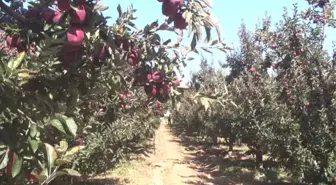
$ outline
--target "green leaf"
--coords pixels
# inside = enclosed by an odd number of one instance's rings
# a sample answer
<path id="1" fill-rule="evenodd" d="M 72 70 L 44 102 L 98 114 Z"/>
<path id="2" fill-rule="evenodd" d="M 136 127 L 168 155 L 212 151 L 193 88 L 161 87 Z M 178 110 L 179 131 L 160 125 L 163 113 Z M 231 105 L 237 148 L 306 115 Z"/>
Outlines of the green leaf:
<path id="1" fill-rule="evenodd" d="M 12 59 L 8 62 L 8 67 L 12 70 L 16 69 L 21 63 L 23 61 L 25 54 L 25 52 L 21 52 L 20 54 L 19 52 L 19 55 Z"/>
<path id="2" fill-rule="evenodd" d="M 212 40 L 211 46 L 215 45 L 219 43 L 218 40 L 214 40 L 213 42 Z"/>
<path id="3" fill-rule="evenodd" d="M 8 67 L 4 64 L 5 63 L 1 61 L 0 64 L 0 77 L 1 77 L 7 73 Z"/>
<path id="4" fill-rule="evenodd" d="M 52 120 L 51 121 L 51 125 L 57 129 L 59 131 L 65 134 L 66 134 L 66 131 L 63 126 L 62 122 L 58 119 L 57 118 Z"/>
<path id="5" fill-rule="evenodd" d="M 59 172 L 66 172 L 64 174 L 72 176 L 81 176 L 81 175 L 78 171 L 71 169 L 66 168 L 64 169 L 63 169 Z"/>
<path id="6" fill-rule="evenodd" d="M 44 143 L 46 150 L 47 158 L 49 167 L 55 166 L 54 165 L 54 163 L 57 158 L 58 157 L 55 149 L 54 148 L 54 147 L 47 143 Z"/>
<path id="7" fill-rule="evenodd" d="M 79 91 L 75 88 L 70 90 L 72 91 L 71 92 L 69 97 L 66 103 L 67 107 L 67 112 L 69 113 L 73 112 L 76 108 L 77 102 L 79 95 Z"/>
<path id="8" fill-rule="evenodd" d="M 76 146 L 71 148 L 65 153 L 64 157 L 69 156 L 76 154 L 81 150 L 85 148 L 84 146 Z"/>
<path id="9" fill-rule="evenodd" d="M 0 150 L 0 156 L 1 156 L 6 153 L 7 150 L 6 149 L 4 150 Z"/>
<path id="10" fill-rule="evenodd" d="M 61 166 L 65 164 L 71 163 L 71 161 L 69 160 L 61 159 L 57 159 L 55 162 L 56 165 Z"/>
<path id="11" fill-rule="evenodd" d="M 15 153 L 12 154 L 15 155 L 13 163 L 13 165 L 12 169 L 11 174 L 13 178 L 17 176 L 20 172 L 22 167 L 23 160 L 20 156 Z"/>
<path id="12" fill-rule="evenodd" d="M 117 9 L 119 18 L 122 17 L 122 9 L 120 5 L 121 4 L 118 4 Z"/>
<path id="13" fill-rule="evenodd" d="M 7 146 L 4 142 L 0 142 L 0 149 L 6 149 L 7 147 Z"/>
<path id="14" fill-rule="evenodd" d="M 40 142 L 36 140 L 32 139 L 29 140 L 30 146 L 31 148 L 34 153 L 36 152 L 39 146 L 39 144 Z"/>
<path id="15" fill-rule="evenodd" d="M 56 177 L 65 176 L 63 175 L 67 175 L 69 174 L 65 171 L 57 171 L 56 173 Z"/>
<path id="16" fill-rule="evenodd" d="M 202 0 L 205 4 L 211 8 L 212 6 L 212 0 Z"/>
<path id="17" fill-rule="evenodd" d="M 189 86 L 181 85 L 180 85 L 176 88 L 181 89 L 189 89 Z"/>
<path id="18" fill-rule="evenodd" d="M 8 152 L 9 154 L 9 150 L 8 148 L 6 152 L 1 159 L 0 166 L 0 170 L 5 168 L 7 165 L 9 161 Z"/>
<path id="19" fill-rule="evenodd" d="M 94 6 L 94 10 L 99 11 L 104 11 L 108 9 L 110 7 L 106 6 L 105 6 L 101 4 L 97 4 Z"/>
<path id="20" fill-rule="evenodd" d="M 63 116 L 63 118 L 65 121 L 67 128 L 72 135 L 75 136 L 76 136 L 78 127 L 73 118 Z"/>
<path id="21" fill-rule="evenodd" d="M 211 54 L 213 54 L 213 52 L 207 48 L 206 47 L 202 47 L 203 50 Z"/>
<path id="22" fill-rule="evenodd" d="M 204 26 L 206 33 L 206 42 L 209 42 L 211 38 L 211 28 L 209 28 L 205 26 Z"/>
<path id="23" fill-rule="evenodd" d="M 186 12 L 183 12 L 182 16 L 190 26 L 193 22 L 192 23 L 193 19 L 192 21 L 193 13 L 189 11 L 184 11 Z"/>
<path id="24" fill-rule="evenodd" d="M 64 153 L 68 148 L 68 144 L 65 140 L 61 140 L 63 141 L 60 141 L 60 148 Z"/>
<path id="25" fill-rule="evenodd" d="M 181 102 L 177 102 L 176 106 L 176 110 L 179 110 L 181 106 Z"/>
<path id="26" fill-rule="evenodd" d="M 40 174 L 38 175 L 33 174 L 38 180 L 40 183 L 44 182 L 46 179 L 47 181 L 47 179 L 49 175 L 48 176 L 48 172 L 47 168 L 44 168 Z"/>
<path id="27" fill-rule="evenodd" d="M 208 110 L 210 106 L 209 102 L 206 98 L 202 98 L 201 96 L 200 101 L 206 112 Z"/>
<path id="28" fill-rule="evenodd" d="M 38 131 L 37 129 L 37 125 L 35 124 L 31 124 L 29 131 L 31 132 L 29 132 L 31 137 L 34 138 L 36 135 Z"/>
<path id="29" fill-rule="evenodd" d="M 196 34 L 194 34 L 191 44 L 191 51 L 194 51 L 196 47 L 197 42 L 197 38 Z"/>

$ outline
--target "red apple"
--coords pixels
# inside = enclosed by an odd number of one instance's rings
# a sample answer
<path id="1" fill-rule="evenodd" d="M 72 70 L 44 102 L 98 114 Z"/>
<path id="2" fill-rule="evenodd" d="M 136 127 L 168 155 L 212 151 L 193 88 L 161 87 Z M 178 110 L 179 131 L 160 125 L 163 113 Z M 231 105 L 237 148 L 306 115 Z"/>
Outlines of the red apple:
<path id="1" fill-rule="evenodd" d="M 11 47 L 17 47 L 20 43 L 20 36 L 18 34 L 14 34 L 13 36 L 8 35 L 6 38 L 7 45 Z"/>
<path id="2" fill-rule="evenodd" d="M 295 51 L 293 52 L 294 56 L 298 56 L 299 55 L 298 52 Z"/>
<path id="3" fill-rule="evenodd" d="M 129 64 L 134 66 L 135 65 L 139 63 L 139 54 L 137 49 L 135 49 L 131 51 L 128 55 L 128 62 Z"/>
<path id="4" fill-rule="evenodd" d="M 79 27 L 73 26 L 68 29 L 67 35 L 67 39 L 69 43 L 70 44 L 74 46 L 76 46 L 81 45 L 84 39 L 84 33 L 83 29 Z"/>
<path id="5" fill-rule="evenodd" d="M 37 177 L 36 177 L 32 174 L 29 172 L 25 172 L 24 175 L 27 181 L 31 183 L 34 183 L 38 181 Z"/>
<path id="6" fill-rule="evenodd" d="M 168 1 L 164 1 L 162 5 L 162 14 L 169 17 L 173 17 L 176 14 L 177 10 L 177 6 L 173 6 L 175 5 L 170 2 L 172 1 L 166 0 Z"/>
<path id="7" fill-rule="evenodd" d="M 36 52 L 36 48 L 35 44 L 30 44 L 29 46 L 29 50 L 31 53 L 35 53 Z"/>
<path id="8" fill-rule="evenodd" d="M 41 13 L 41 18 L 45 21 L 49 22 L 53 20 L 53 18 L 55 15 L 55 11 L 49 8 L 44 8 Z"/>
<path id="9" fill-rule="evenodd" d="M 161 102 L 157 101 L 156 102 L 157 107 L 162 108 L 162 106 Z"/>
<path id="10" fill-rule="evenodd" d="M 57 11 L 55 11 L 54 14 L 53 19 L 52 17 L 52 21 L 55 23 L 58 23 L 62 17 L 63 14 L 61 12 Z"/>
<path id="11" fill-rule="evenodd" d="M 78 9 L 77 10 L 73 9 L 70 11 L 71 23 L 74 24 L 80 24 L 84 22 L 85 20 L 86 15 L 86 11 L 84 5 L 80 5 Z"/>
<path id="12" fill-rule="evenodd" d="M 152 76 L 151 72 L 150 74 L 149 72 L 146 76 L 147 80 L 150 81 L 153 79 Z"/>
<path id="13" fill-rule="evenodd" d="M 78 137 L 80 136 L 76 137 L 75 141 L 75 145 L 78 146 L 82 146 L 83 145 L 83 141 L 82 137 Z"/>
<path id="14" fill-rule="evenodd" d="M 147 96 L 156 96 L 157 92 L 157 89 L 155 85 L 146 85 L 145 87 L 144 85 L 145 94 L 146 92 Z"/>
<path id="15" fill-rule="evenodd" d="M 172 83 L 173 86 L 179 86 L 180 84 L 180 80 L 176 77 L 174 77 Z"/>
<path id="16" fill-rule="evenodd" d="M 168 1 L 173 5 L 178 8 L 183 4 L 183 0 L 166 0 Z"/>
<path id="17" fill-rule="evenodd" d="M 254 72 L 255 71 L 255 67 L 253 66 L 252 65 L 249 69 L 250 72 Z"/>
<path id="18" fill-rule="evenodd" d="M 57 0 L 58 8 L 63 11 L 67 11 L 71 10 L 70 1 L 71 0 Z"/>
<path id="19" fill-rule="evenodd" d="M 332 181 L 335 185 L 336 183 L 336 176 L 333 176 L 332 179 Z"/>
<path id="20" fill-rule="evenodd" d="M 170 85 L 167 83 L 163 83 L 158 85 L 157 86 L 157 91 L 158 91 L 160 95 L 168 95 L 170 92 Z"/>
<path id="21" fill-rule="evenodd" d="M 122 102 L 121 104 L 120 102 L 120 106 L 123 108 L 127 107 L 126 106 L 126 103 Z"/>
<path id="22" fill-rule="evenodd" d="M 182 30 L 187 28 L 185 27 L 189 26 L 188 25 L 185 19 L 183 18 L 181 13 L 179 13 L 175 16 L 174 21 L 174 28 Z"/>
<path id="23" fill-rule="evenodd" d="M 120 93 L 119 96 L 120 99 L 125 99 L 126 97 L 127 96 L 123 93 Z"/>
<path id="24" fill-rule="evenodd" d="M 153 73 L 152 74 L 152 78 L 154 82 L 158 83 L 162 83 L 164 79 L 164 75 L 165 76 L 163 72 L 161 71 L 157 71 Z"/>

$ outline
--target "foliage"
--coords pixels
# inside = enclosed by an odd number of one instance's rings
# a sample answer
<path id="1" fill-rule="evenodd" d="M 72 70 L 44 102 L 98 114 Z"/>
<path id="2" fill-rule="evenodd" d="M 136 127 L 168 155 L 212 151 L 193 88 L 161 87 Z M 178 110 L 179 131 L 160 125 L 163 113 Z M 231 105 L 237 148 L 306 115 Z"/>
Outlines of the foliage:
<path id="1" fill-rule="evenodd" d="M 210 12 L 210 6 L 204 1 L 183 1 L 170 7 L 174 10 L 164 23 L 153 22 L 140 29 L 134 23 L 136 10 L 130 5 L 124 12 L 120 6 L 116 7 L 119 14 L 114 25 L 107 25 L 107 18 L 101 13 L 108 8 L 96 0 L 41 0 L 29 1 L 28 9 L 24 8 L 24 0 L 0 1 L 0 28 L 5 35 L 6 46 L 2 48 L 0 55 L 0 103 L 0 166 L 2 182 L 16 184 L 36 183 L 47 184 L 56 178 L 65 175 L 77 176 L 81 174 L 98 173 L 125 156 L 133 147 L 152 137 L 157 124 L 155 117 L 159 115 L 165 102 L 176 99 L 179 83 L 178 72 L 188 53 L 195 51 L 202 36 L 202 26 L 206 28 L 207 44 L 211 41 L 211 28 L 216 27 L 219 38 L 210 47 L 224 50 L 218 24 Z M 191 44 L 188 48 L 181 45 L 183 30 L 188 27 L 194 36 Z M 178 35 L 177 41 L 165 40 L 157 33 L 159 31 L 176 31 Z M 171 52 L 175 53 L 176 57 L 169 57 Z M 173 21 L 175 26 L 169 26 Z"/>
<path id="2" fill-rule="evenodd" d="M 300 15 L 295 5 L 293 15 L 289 15 L 285 9 L 283 20 L 279 22 L 274 30 L 270 29 L 271 23 L 267 16 L 255 31 L 248 31 L 243 24 L 238 34 L 242 45 L 228 54 L 227 59 L 222 65 L 231 69 L 230 73 L 225 76 L 215 70 L 212 66 L 204 67 L 195 75 L 195 79 L 191 84 L 199 94 L 205 94 L 209 99 L 214 93 L 227 95 L 214 97 L 212 104 L 201 102 L 203 107 L 214 107 L 206 111 L 202 110 L 194 114 L 185 114 L 194 104 L 183 104 L 180 114 L 176 114 L 175 121 L 185 122 L 196 127 L 201 134 L 208 137 L 225 137 L 230 145 L 239 140 L 247 145 L 256 156 L 256 166 L 262 168 L 263 155 L 265 154 L 291 172 L 293 178 L 298 181 L 316 184 L 330 184 L 336 174 L 335 161 L 335 149 L 336 145 L 335 120 L 335 61 L 323 48 L 325 35 L 324 31 L 327 26 L 333 27 L 334 23 L 330 13 L 331 3 L 319 1 L 309 1 L 311 7 Z M 223 85 L 227 85 L 227 90 Z"/>

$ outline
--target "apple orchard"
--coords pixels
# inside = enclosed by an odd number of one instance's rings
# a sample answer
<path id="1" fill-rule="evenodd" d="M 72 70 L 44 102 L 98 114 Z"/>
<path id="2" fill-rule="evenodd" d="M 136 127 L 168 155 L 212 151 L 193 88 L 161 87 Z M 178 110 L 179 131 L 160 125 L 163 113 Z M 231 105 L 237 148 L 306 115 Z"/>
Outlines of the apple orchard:
<path id="1" fill-rule="evenodd" d="M 181 80 L 180 68 L 189 53 L 193 51 L 201 37 L 204 27 L 207 33 L 206 43 L 210 43 L 210 31 L 212 27 L 218 28 L 218 23 L 210 13 L 210 4 L 206 1 L 194 1 L 172 0 L 162 2 L 162 14 L 168 18 L 162 23 L 154 21 L 141 30 L 134 23 L 136 10 L 130 6 L 124 11 L 119 5 L 115 24 L 107 25 L 107 18 L 102 13 L 107 7 L 97 0 L 38 0 L 34 1 L 2 0 L 0 4 L 1 12 L 1 33 L 2 43 L 0 71 L 1 91 L 0 156 L 1 183 L 20 184 L 34 183 L 47 184 L 62 176 L 74 176 L 94 174 L 107 170 L 130 152 L 131 147 L 144 143 L 152 137 L 163 110 L 168 107 L 163 103 L 176 102 L 183 89 L 178 88 Z M 189 26 L 194 38 L 190 46 L 181 46 L 183 31 Z M 175 32 L 177 41 L 165 40 L 156 32 L 165 30 Z M 217 41 L 211 45 L 222 49 L 224 45 Z M 28 2 L 28 9 L 23 5 Z"/>
<path id="2" fill-rule="evenodd" d="M 51 184 L 60 179 L 69 182 L 77 178 L 100 174 L 109 170 L 117 164 L 127 160 L 130 155 L 148 149 L 148 141 L 152 139 L 165 110 L 172 110 L 174 125 L 180 125 L 186 133 L 191 132 L 211 140 L 212 145 L 220 145 L 219 138 L 225 138 L 231 152 L 238 141 L 246 145 L 255 156 L 254 169 L 266 174 L 264 155 L 285 170 L 291 181 L 318 184 L 336 184 L 335 126 L 336 114 L 335 58 L 324 51 L 325 28 L 335 28 L 335 21 L 332 16 L 333 4 L 326 0 L 307 0 L 309 8 L 300 14 L 296 5 L 292 16 L 286 12 L 275 30 L 271 30 L 269 18 L 265 18 L 255 31 L 248 31 L 243 24 L 239 31 L 240 47 L 232 50 L 223 43 L 219 22 L 211 12 L 212 4 L 210 0 L 151 0 L 162 5 L 163 22 L 154 21 L 141 28 L 134 24 L 137 10 L 130 6 L 125 9 L 120 6 L 116 7 L 117 17 L 108 17 L 102 14 L 108 7 L 98 0 L 0 0 L 0 33 L 0 168 L 0 184 Z M 212 53 L 215 49 L 227 53 L 227 57 L 222 65 L 231 69 L 228 75 L 202 61 L 201 70 L 194 74 L 189 88 L 181 86 L 182 70 L 191 54 Z M 159 35 L 160 31 L 174 32 L 176 40 L 166 39 Z M 182 44 L 184 34 L 190 34 L 191 44 Z M 109 26 L 107 19 L 116 20 Z M 274 71 L 273 76 L 268 73 L 270 69 Z"/>

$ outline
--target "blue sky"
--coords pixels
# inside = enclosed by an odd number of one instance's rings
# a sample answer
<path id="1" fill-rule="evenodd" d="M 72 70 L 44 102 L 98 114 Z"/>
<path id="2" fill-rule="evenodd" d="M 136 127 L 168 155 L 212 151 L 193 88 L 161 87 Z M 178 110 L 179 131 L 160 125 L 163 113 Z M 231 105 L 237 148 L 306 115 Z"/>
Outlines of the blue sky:
<path id="1" fill-rule="evenodd" d="M 272 23 L 274 23 L 281 19 L 283 12 L 283 7 L 288 7 L 288 10 L 292 10 L 292 4 L 298 3 L 300 9 L 304 9 L 308 6 L 304 0 L 228 0 L 213 0 L 213 12 L 220 21 L 224 39 L 229 46 L 238 46 L 239 42 L 237 34 L 238 30 L 243 20 L 247 27 L 247 28 L 253 30 L 260 19 L 263 18 L 266 12 L 271 15 Z M 102 0 L 102 3 L 110 7 L 104 14 L 112 17 L 111 21 L 114 21 L 117 15 L 116 7 L 119 3 L 124 10 L 128 5 L 133 4 L 137 11 L 136 15 L 138 18 L 135 22 L 139 27 L 143 27 L 147 24 L 158 19 L 159 21 L 163 22 L 164 17 L 161 13 L 161 3 L 157 2 L 157 0 Z M 188 79 L 190 71 L 196 71 L 199 67 L 199 60 L 189 62 L 187 68 L 183 71 Z M 207 56 L 214 59 L 214 61 L 223 60 L 225 59 L 225 54 L 217 52 L 212 56 L 207 55 Z M 327 38 L 325 47 L 331 50 L 333 38 Z M 327 34 L 329 37 L 336 34 L 335 30 L 327 30 Z M 162 37 L 170 38 L 173 35 L 165 33 L 161 33 Z"/>

